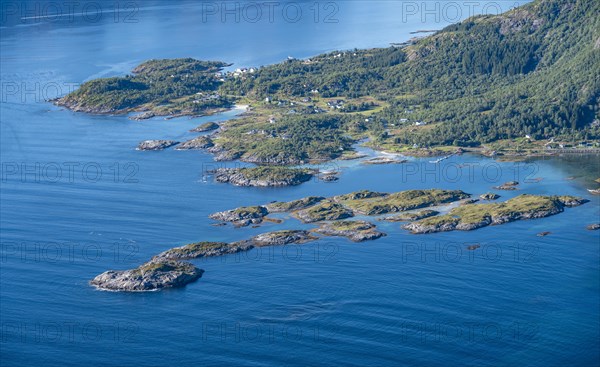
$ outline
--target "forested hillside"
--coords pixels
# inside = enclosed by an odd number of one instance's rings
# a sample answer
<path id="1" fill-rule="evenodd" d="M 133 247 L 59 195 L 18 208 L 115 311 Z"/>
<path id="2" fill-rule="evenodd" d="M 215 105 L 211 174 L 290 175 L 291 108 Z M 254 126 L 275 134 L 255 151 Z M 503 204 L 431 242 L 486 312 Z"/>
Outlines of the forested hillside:
<path id="1" fill-rule="evenodd" d="M 318 91 L 321 97 L 342 97 L 353 98 L 372 96 L 387 103 L 387 107 L 376 115 L 385 125 L 396 124 L 402 119 L 434 123 L 436 128 L 406 129 L 392 138 L 398 143 L 439 144 L 459 144 L 466 145 L 528 135 L 537 138 L 547 138 L 559 135 L 577 135 L 581 138 L 598 138 L 598 130 L 589 127 L 597 117 L 600 93 L 600 2 L 584 0 L 547 0 L 537 1 L 498 16 L 478 16 L 447 28 L 406 48 L 391 48 L 327 54 L 308 60 L 297 60 L 263 68 L 253 78 L 235 78 L 221 87 L 230 92 L 248 94 L 260 98 L 273 95 L 296 96 L 312 96 L 311 91 Z"/>

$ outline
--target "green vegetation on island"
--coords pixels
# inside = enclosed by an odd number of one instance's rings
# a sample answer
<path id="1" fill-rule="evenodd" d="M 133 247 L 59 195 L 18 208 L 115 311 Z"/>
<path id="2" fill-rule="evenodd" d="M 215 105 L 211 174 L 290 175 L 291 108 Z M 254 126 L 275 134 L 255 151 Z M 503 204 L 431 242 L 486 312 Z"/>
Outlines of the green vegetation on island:
<path id="1" fill-rule="evenodd" d="M 600 2 L 584 0 L 537 0 L 502 14 L 476 16 L 406 45 L 381 49 L 338 51 L 303 60 L 294 59 L 256 69 L 243 69 L 233 72 L 221 72 L 226 63 L 186 59 L 149 61 L 136 68 L 131 76 L 90 81 L 57 102 L 78 111 L 108 113 L 150 110 L 157 114 L 198 114 L 211 109 L 231 106 L 235 102 L 251 105 L 245 117 L 223 123 L 224 128 L 215 135 L 212 150 L 219 159 L 238 159 L 259 164 L 286 165 L 328 160 L 349 155 L 352 144 L 366 138 L 367 144 L 377 149 L 412 155 L 427 155 L 433 152 L 446 152 L 451 145 L 484 151 L 503 151 L 515 154 L 528 151 L 546 151 L 581 146 L 585 148 L 598 146 L 599 133 L 600 79 L 597 72 L 600 68 Z"/>
<path id="2" fill-rule="evenodd" d="M 430 190 L 410 190 L 372 198 L 342 200 L 336 199 L 357 213 L 368 215 L 375 215 L 391 213 L 423 208 L 463 200 L 471 196 L 459 190 L 439 190 L 434 189 Z"/>
<path id="3" fill-rule="evenodd" d="M 218 129 L 219 127 L 219 125 L 217 123 L 213 122 L 207 122 L 191 130 L 191 132 L 206 132 Z"/>
<path id="4" fill-rule="evenodd" d="M 547 217 L 562 212 L 565 207 L 571 207 L 583 204 L 586 200 L 570 196 L 549 196 L 521 195 L 505 202 L 499 203 L 465 205 L 452 209 L 448 214 L 429 218 L 406 224 L 403 228 L 407 229 L 416 234 L 458 230 L 472 230 L 491 225 L 496 225 L 520 220 Z"/>
<path id="5" fill-rule="evenodd" d="M 93 80 L 83 83 L 79 89 L 62 98 L 58 99 L 56 103 L 76 111 L 101 114 L 116 114 L 134 111 L 150 111 L 147 117 L 155 115 L 192 115 L 201 114 L 213 109 L 230 108 L 234 101 L 217 93 L 220 83 L 216 75 L 229 64 L 221 62 L 200 61 L 189 58 L 168 60 L 150 60 L 136 67 L 131 75 Z"/>
<path id="6" fill-rule="evenodd" d="M 326 199 L 323 197 L 307 197 L 302 199 L 296 200 L 289 202 L 276 202 L 265 205 L 270 213 L 287 212 L 304 209 L 308 207 L 313 206 Z"/>
<path id="7" fill-rule="evenodd" d="M 285 203 L 272 203 L 274 212 L 291 211 L 293 216 L 306 223 L 320 222 L 318 227 L 310 231 L 289 229 L 259 234 L 249 239 L 231 243 L 217 242 L 198 242 L 170 249 L 157 255 L 150 261 L 135 269 L 122 271 L 108 271 L 97 276 L 90 283 L 98 288 L 119 291 L 146 291 L 183 286 L 200 278 L 204 271 L 191 264 L 178 261 L 233 254 L 250 250 L 256 247 L 302 244 L 320 239 L 316 235 L 344 237 L 354 242 L 373 240 L 386 236 L 374 224 L 361 220 L 345 220 L 355 215 L 354 211 L 345 205 L 384 199 L 392 201 L 394 210 L 402 211 L 410 208 L 455 203 L 469 196 L 461 191 L 431 190 L 413 190 L 389 194 L 365 190 L 330 198 L 310 197 Z M 415 213 L 403 213 L 405 217 L 392 217 L 399 220 L 417 220 L 402 227 L 416 234 L 458 230 L 472 230 L 486 226 L 502 224 L 514 221 L 546 217 L 560 213 L 566 208 L 584 204 L 587 200 L 571 196 L 550 196 L 522 195 L 501 203 L 471 204 L 454 207 L 448 214 L 442 215 L 432 210 L 425 210 Z M 210 215 L 213 219 L 238 223 L 259 223 L 270 213 L 266 205 L 239 208 Z M 592 224 L 586 229 L 597 230 L 600 225 Z M 371 211 L 369 215 L 380 215 L 380 210 Z M 467 248 L 474 251 L 479 245 L 472 245 Z M 543 232 L 537 235 L 544 236 L 551 232 Z"/>
<path id="8" fill-rule="evenodd" d="M 417 212 L 413 212 L 403 213 L 388 217 L 383 218 L 382 220 L 392 222 L 409 222 L 423 219 L 438 215 L 439 212 L 432 210 L 424 210 Z"/>
<path id="9" fill-rule="evenodd" d="M 328 201 L 308 208 L 300 211 L 294 212 L 294 216 L 303 222 L 308 223 L 337 220 L 349 218 L 354 216 L 354 213 L 349 209 L 338 203 L 333 203 Z"/>
<path id="10" fill-rule="evenodd" d="M 258 166 L 260 167 L 230 169 L 224 168 L 217 169 L 215 173 L 215 181 L 223 183 L 230 183 L 237 186 L 270 187 L 279 186 L 294 186 L 310 180 L 314 174 L 309 170 L 305 169 L 274 166 Z"/>
<path id="11" fill-rule="evenodd" d="M 361 242 L 369 240 L 374 240 L 385 236 L 386 234 L 377 230 L 374 224 L 364 221 L 334 221 L 321 224 L 319 228 L 315 229 L 313 232 L 328 236 L 332 236 L 345 237 L 354 242 Z"/>

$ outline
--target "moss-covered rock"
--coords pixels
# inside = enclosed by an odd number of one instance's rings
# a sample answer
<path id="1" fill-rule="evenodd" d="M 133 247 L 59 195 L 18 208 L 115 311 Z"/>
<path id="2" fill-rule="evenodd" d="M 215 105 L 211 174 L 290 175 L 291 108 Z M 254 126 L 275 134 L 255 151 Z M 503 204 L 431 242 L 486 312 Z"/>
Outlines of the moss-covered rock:
<path id="1" fill-rule="evenodd" d="M 308 197 L 288 202 L 276 202 L 266 205 L 267 208 L 270 213 L 274 213 L 287 212 L 304 209 L 322 202 L 326 198 L 322 197 L 310 196 L 312 197 Z"/>
<path id="2" fill-rule="evenodd" d="M 192 132 L 205 132 L 215 130 L 219 128 L 219 126 L 217 123 L 213 122 L 206 122 L 195 128 L 189 131 Z"/>
<path id="3" fill-rule="evenodd" d="M 376 192 L 368 190 L 362 190 L 347 194 L 336 196 L 332 199 L 337 202 L 341 202 L 353 200 L 358 200 L 374 198 L 387 196 L 387 193 Z"/>
<path id="4" fill-rule="evenodd" d="M 403 213 L 388 217 L 382 219 L 390 222 L 409 222 L 423 219 L 431 217 L 439 214 L 439 212 L 432 210 L 425 210 L 417 212 Z"/>
<path id="5" fill-rule="evenodd" d="M 460 206 L 451 210 L 449 214 L 425 219 L 405 225 L 404 228 L 418 234 L 457 230 L 472 230 L 490 225 L 496 225 L 520 220 L 547 217 L 562 212 L 565 206 L 570 207 L 584 204 L 586 200 L 574 197 L 543 196 L 529 195 L 521 195 L 502 203 L 476 204 Z"/>
<path id="6" fill-rule="evenodd" d="M 449 203 L 470 197 L 470 195 L 458 190 L 441 190 L 434 189 L 430 190 L 410 190 L 372 198 L 353 200 L 346 200 L 342 201 L 343 204 L 358 213 L 366 215 L 377 215 L 405 211 Z"/>
<path id="7" fill-rule="evenodd" d="M 229 222 L 233 223 L 238 226 L 247 226 L 251 224 L 258 224 L 262 222 L 263 218 L 269 214 L 269 212 L 266 207 L 262 206 L 252 206 L 250 207 L 241 207 L 231 210 L 220 212 L 214 213 L 209 216 L 212 219 L 221 221 L 225 222 Z"/>
<path id="8" fill-rule="evenodd" d="M 318 239 L 309 232 L 304 230 L 284 230 L 280 231 L 277 231 L 261 234 L 254 237 L 250 241 L 259 247 L 270 246 L 293 244 L 301 244 L 313 241 Z"/>
<path id="9" fill-rule="evenodd" d="M 207 149 L 215 145 L 209 137 L 201 136 L 185 142 L 178 145 L 175 149 L 178 150 L 196 150 Z"/>
<path id="10" fill-rule="evenodd" d="M 272 166 L 274 167 L 261 167 L 230 169 L 218 169 L 215 174 L 215 181 L 223 183 L 230 183 L 237 186 L 262 187 L 270 187 L 295 186 L 310 180 L 314 176 L 309 170 L 303 169 Z"/>
<path id="11" fill-rule="evenodd" d="M 361 242 L 369 240 L 374 240 L 385 236 L 385 233 L 376 230 L 376 226 L 374 224 L 364 221 L 335 221 L 321 224 L 319 228 L 315 229 L 314 232 L 328 236 L 336 236 L 345 237 L 354 242 Z"/>
<path id="12" fill-rule="evenodd" d="M 185 260 L 226 255 L 249 250 L 254 246 L 243 246 L 220 242 L 197 242 L 199 243 L 194 243 L 184 246 L 170 249 L 156 256 L 155 259 L 180 260 Z"/>
<path id="13" fill-rule="evenodd" d="M 304 223 L 310 223 L 322 221 L 329 221 L 349 218 L 354 216 L 354 213 L 339 203 L 326 202 L 294 213 L 292 214 Z"/>

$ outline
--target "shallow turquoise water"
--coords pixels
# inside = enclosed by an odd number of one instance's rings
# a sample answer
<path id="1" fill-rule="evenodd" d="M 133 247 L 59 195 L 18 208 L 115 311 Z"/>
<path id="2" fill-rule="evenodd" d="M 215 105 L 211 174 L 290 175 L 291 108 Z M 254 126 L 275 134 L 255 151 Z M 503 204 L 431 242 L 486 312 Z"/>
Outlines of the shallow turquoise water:
<path id="1" fill-rule="evenodd" d="M 203 23 L 197 5 L 167 6 L 156 3 L 137 14 L 138 23 L 67 21 L 2 27 L 1 184 L 1 360 L 3 366 L 73 365 L 150 366 L 182 364 L 227 365 L 473 365 L 528 366 L 597 365 L 599 330 L 598 232 L 585 231 L 585 225 L 599 221 L 600 201 L 585 191 L 593 186 L 588 177 L 599 177 L 598 157 L 539 160 L 526 163 L 501 163 L 473 156 L 453 157 L 436 166 L 424 159 L 397 166 L 362 166 L 350 161 L 334 163 L 343 171 L 340 182 L 330 184 L 314 181 L 298 187 L 277 189 L 237 188 L 204 180 L 202 172 L 215 166 L 211 156 L 201 152 L 137 152 L 133 148 L 141 139 L 164 138 L 181 140 L 193 135 L 186 132 L 204 121 L 233 118 L 236 112 L 200 119 L 131 121 L 123 117 L 90 116 L 63 111 L 43 101 L 43 93 L 12 93 L 8 86 L 79 82 L 94 77 L 122 74 L 147 58 L 188 56 L 229 61 L 246 66 L 275 62 L 290 56 L 303 57 L 335 49 L 381 46 L 411 38 L 410 31 L 442 27 L 437 22 L 399 21 L 402 3 L 378 2 L 379 8 L 358 0 L 339 4 L 338 23 L 315 22 L 307 16 L 294 25 L 278 19 L 273 23 L 225 22 L 212 18 Z M 293 218 L 283 224 L 236 230 L 211 226 L 208 213 L 240 206 L 318 195 L 327 196 L 362 189 L 394 191 L 416 188 L 460 189 L 478 196 L 493 186 L 514 179 L 523 182 L 518 192 L 502 192 L 503 200 L 522 193 L 579 195 L 591 200 L 588 204 L 545 219 L 513 223 L 474 231 L 412 236 L 393 223 L 378 223 L 388 237 L 359 245 L 333 238 L 311 244 L 264 249 L 246 254 L 196 262 L 206 271 L 202 279 L 184 289 L 142 294 L 102 293 L 86 285 L 88 280 L 104 270 L 132 268 L 166 248 L 199 240 L 240 240 L 270 229 L 301 227 Z M 465 246 L 476 242 L 482 249 L 468 253 Z M 536 237 L 541 231 L 552 231 L 549 237 Z"/>

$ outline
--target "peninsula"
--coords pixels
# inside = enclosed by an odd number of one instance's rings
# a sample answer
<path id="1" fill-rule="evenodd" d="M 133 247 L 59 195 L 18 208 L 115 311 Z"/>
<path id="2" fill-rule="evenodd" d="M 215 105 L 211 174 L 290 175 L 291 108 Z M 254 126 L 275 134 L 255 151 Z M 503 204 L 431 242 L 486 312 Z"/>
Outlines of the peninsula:
<path id="1" fill-rule="evenodd" d="M 128 76 L 93 80 L 85 83 L 76 91 L 55 101 L 59 105 L 81 112 L 121 114 L 139 111 L 138 119 L 157 116 L 206 115 L 239 103 L 251 106 L 242 118 L 224 122 L 211 136 L 211 143 L 197 145 L 209 149 L 220 160 L 238 159 L 251 163 L 271 165 L 295 165 L 310 162 L 320 162 L 352 155 L 352 144 L 361 141 L 376 149 L 418 156 L 437 154 L 444 155 L 459 148 L 489 154 L 524 154 L 598 150 L 600 134 L 600 84 L 595 70 L 600 70 L 600 36 L 598 25 L 599 1 L 537 0 L 502 14 L 476 16 L 405 45 L 379 49 L 337 51 L 302 60 L 294 59 L 263 67 L 225 71 L 229 64 L 217 61 L 201 61 L 192 59 L 152 60 L 141 64 Z M 211 131 L 219 126 L 210 124 L 197 128 L 198 132 Z"/>

